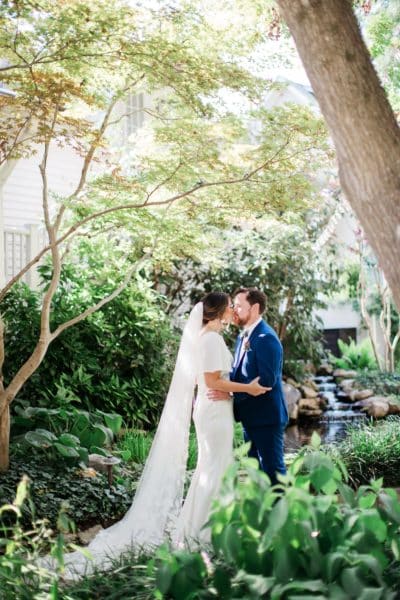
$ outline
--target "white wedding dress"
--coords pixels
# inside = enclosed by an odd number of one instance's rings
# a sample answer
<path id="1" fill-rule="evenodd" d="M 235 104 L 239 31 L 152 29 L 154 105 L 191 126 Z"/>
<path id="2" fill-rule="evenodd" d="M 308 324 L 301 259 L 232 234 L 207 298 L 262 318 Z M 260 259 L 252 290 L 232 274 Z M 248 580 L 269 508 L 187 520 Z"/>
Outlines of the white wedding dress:
<path id="1" fill-rule="evenodd" d="M 229 374 L 232 362 L 232 357 L 221 335 L 215 332 L 206 332 L 200 336 L 199 348 L 200 352 L 198 379 L 198 390 L 193 413 L 193 419 L 195 424 L 198 450 L 198 460 L 183 508 L 178 519 L 177 527 L 174 537 L 178 542 L 185 542 L 189 545 L 193 542 L 208 542 L 210 537 L 209 529 L 201 529 L 208 519 L 212 502 L 217 496 L 223 475 L 233 460 L 233 440 L 234 424 L 232 400 L 225 400 L 215 401 L 207 399 L 207 389 L 204 379 L 204 372 L 221 371 L 224 378 L 229 379 Z"/>
<path id="2" fill-rule="evenodd" d="M 233 409 L 231 400 L 213 401 L 207 399 L 204 372 L 222 371 L 228 379 L 232 358 L 221 336 L 215 332 L 202 333 L 203 305 L 199 302 L 191 312 L 183 332 L 173 375 L 165 404 L 149 455 L 137 488 L 131 507 L 122 519 L 110 527 L 99 532 L 87 548 L 91 558 L 79 551 L 69 553 L 64 556 L 65 569 L 63 575 L 66 580 L 74 580 L 90 574 L 95 568 L 106 569 L 111 567 L 113 561 L 127 551 L 153 550 L 164 542 L 169 541 L 180 547 L 193 541 L 209 540 L 209 532 L 201 529 L 207 520 L 212 501 L 217 495 L 223 474 L 232 461 L 233 443 Z M 194 389 L 197 381 L 198 392 L 193 411 L 199 450 L 198 462 L 185 503 L 182 507 Z M 53 570 L 57 567 L 52 557 L 44 557 L 39 562 L 43 566 Z"/>

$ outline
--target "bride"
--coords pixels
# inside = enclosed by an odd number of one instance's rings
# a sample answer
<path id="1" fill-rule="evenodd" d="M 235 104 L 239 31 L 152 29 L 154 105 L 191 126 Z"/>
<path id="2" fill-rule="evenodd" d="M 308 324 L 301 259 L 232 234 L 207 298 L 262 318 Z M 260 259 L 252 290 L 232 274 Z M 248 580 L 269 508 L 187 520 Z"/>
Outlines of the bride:
<path id="1" fill-rule="evenodd" d="M 209 539 L 209 532 L 202 527 L 207 520 L 212 500 L 216 497 L 224 473 L 232 460 L 233 438 L 233 417 L 232 400 L 211 400 L 207 398 L 207 388 L 228 392 L 246 392 L 254 396 L 262 395 L 268 389 L 259 385 L 258 378 L 247 384 L 228 381 L 232 357 L 220 333 L 224 324 L 232 322 L 233 312 L 229 295 L 211 291 L 192 309 L 183 332 L 172 379 L 155 437 L 130 509 L 120 521 L 96 535 L 87 548 L 92 558 L 88 558 L 78 551 L 65 555 L 65 578 L 75 578 L 89 573 L 96 567 L 106 569 L 111 566 L 112 560 L 128 550 L 152 549 L 169 539 L 177 546 L 199 541 L 204 542 Z M 193 412 L 198 448 L 198 461 L 185 502 L 182 506 L 193 396 L 197 383 L 197 393 Z"/>

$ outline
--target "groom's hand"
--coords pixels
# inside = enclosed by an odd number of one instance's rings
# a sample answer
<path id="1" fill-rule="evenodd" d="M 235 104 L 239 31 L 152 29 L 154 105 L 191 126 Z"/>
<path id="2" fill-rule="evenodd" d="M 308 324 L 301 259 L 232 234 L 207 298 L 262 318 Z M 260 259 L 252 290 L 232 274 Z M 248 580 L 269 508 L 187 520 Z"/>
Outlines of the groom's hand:
<path id="1" fill-rule="evenodd" d="M 230 394 L 227 392 L 217 391 L 219 390 L 208 389 L 207 392 L 207 398 L 210 400 L 216 401 L 221 400 L 230 400 L 231 398 Z"/>

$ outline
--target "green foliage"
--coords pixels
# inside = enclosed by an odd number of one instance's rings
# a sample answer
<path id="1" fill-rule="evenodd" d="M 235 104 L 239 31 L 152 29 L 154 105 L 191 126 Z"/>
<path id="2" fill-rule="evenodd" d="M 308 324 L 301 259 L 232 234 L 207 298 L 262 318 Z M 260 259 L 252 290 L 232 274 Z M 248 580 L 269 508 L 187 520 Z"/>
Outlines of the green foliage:
<path id="1" fill-rule="evenodd" d="M 343 340 L 338 340 L 338 344 L 341 354 L 340 358 L 333 357 L 334 364 L 338 367 L 345 369 L 368 370 L 377 368 L 376 361 L 373 355 L 371 343 L 369 339 L 367 339 L 357 345 L 352 339 L 347 345 Z"/>
<path id="2" fill-rule="evenodd" d="M 360 426 L 353 426 L 348 428 L 346 437 L 332 452 L 337 452 L 345 464 L 354 485 L 368 484 L 371 479 L 382 478 L 385 485 L 390 486 L 400 487 L 400 419 L 396 417 L 389 417 L 383 421 L 367 423 Z"/>
<path id="3" fill-rule="evenodd" d="M 283 343 L 285 352 L 285 359 L 289 361 L 310 359 L 316 361 L 321 357 L 322 350 L 319 326 L 313 315 L 315 309 L 324 305 L 320 299 L 319 293 L 328 289 L 328 283 L 322 274 L 323 270 L 316 257 L 304 226 L 271 220 L 260 220 L 252 229 L 242 230 L 235 229 L 225 233 L 222 239 L 222 251 L 215 252 L 213 263 L 206 261 L 192 263 L 178 262 L 174 272 L 161 278 L 161 282 L 167 286 L 169 296 L 174 298 L 175 306 L 179 306 L 188 295 L 193 302 L 211 290 L 222 290 L 231 293 L 240 286 L 259 287 L 267 294 L 266 320 L 275 328 Z"/>
<path id="4" fill-rule="evenodd" d="M 153 441 L 154 435 L 148 431 L 138 430 L 126 430 L 122 436 L 117 440 L 116 447 L 123 460 L 129 461 L 138 464 L 144 464 L 146 460 Z M 197 461 L 197 443 L 195 430 L 193 426 L 190 432 L 188 454 L 187 469 L 190 471 L 196 467 Z M 235 427 L 234 438 L 234 445 L 237 447 L 241 445 L 243 440 L 242 426 L 237 423 Z"/>
<path id="5" fill-rule="evenodd" d="M 13 456 L 10 469 L 0 477 L 0 504 L 12 502 L 18 484 L 24 473 L 30 478 L 30 496 L 31 502 L 22 508 L 21 523 L 27 528 L 32 517 L 39 519 L 47 519 L 52 528 L 56 527 L 60 506 L 64 505 L 66 513 L 73 519 L 78 528 L 94 525 L 100 523 L 107 525 L 123 516 L 130 505 L 132 500 L 132 480 L 128 479 L 123 483 L 118 483 L 110 488 L 106 476 L 66 465 L 61 459 L 58 464 L 43 461 L 39 462 L 37 456 L 33 455 L 29 456 Z"/>
<path id="6" fill-rule="evenodd" d="M 117 559 L 113 560 L 111 569 L 107 572 L 96 570 L 94 574 L 68 586 L 59 596 L 60 600 L 154 600 L 155 580 L 154 569 L 149 568 L 153 558 L 143 553 L 127 553 L 122 555 Z"/>
<path id="7" fill-rule="evenodd" d="M 22 409 L 21 403 L 17 403 L 15 407 L 16 416 L 12 417 L 11 430 L 11 437 L 23 445 L 29 445 L 38 450 L 43 451 L 48 459 L 51 457 L 56 460 L 63 456 L 69 462 L 79 462 L 88 463 L 88 452 L 107 454 L 105 448 L 109 448 L 113 442 L 114 436 L 118 434 L 122 425 L 122 419 L 119 415 L 105 413 L 98 411 L 92 413 L 72 408 L 49 409 L 28 406 Z"/>
<path id="8" fill-rule="evenodd" d="M 400 70 L 398 58 L 399 42 L 400 14 L 400 8 L 397 0 L 377 1 L 377 7 L 366 20 L 366 36 L 370 51 L 375 65 L 388 94 L 389 98 L 394 110 L 399 110 L 400 106 Z"/>
<path id="9" fill-rule="evenodd" d="M 365 371 L 358 374 L 356 380 L 358 387 L 362 387 L 370 389 L 373 389 L 376 395 L 385 395 L 400 396 L 400 373 L 391 373 L 380 371 Z"/>
<path id="10" fill-rule="evenodd" d="M 272 600 L 286 600 L 298 598 L 339 599 L 348 600 L 360 597 L 390 599 L 395 598 L 393 573 L 399 567 L 400 549 L 398 538 L 400 522 L 400 506 L 395 490 L 383 490 L 380 482 L 374 482 L 355 491 L 347 485 L 345 465 L 318 451 L 319 438 L 315 435 L 313 439 L 314 448 L 305 450 L 292 463 L 287 476 L 282 478 L 284 492 L 279 485 L 271 488 L 268 478 L 258 470 L 254 460 L 245 459 L 242 465 L 233 466 L 224 482 L 219 501 L 215 504 L 209 522 L 212 534 L 212 555 L 174 551 L 172 555 L 161 548 L 158 556 L 157 585 L 161 597 L 184 598 L 210 598 L 216 595 L 220 598 L 268 598 Z"/>
<path id="11" fill-rule="evenodd" d="M 19 399 L 26 401 L 25 405 L 66 409 L 80 407 L 92 412 L 96 409 L 104 412 L 121 414 L 128 422 L 140 426 L 151 426 L 157 422 L 164 400 L 175 355 L 175 339 L 164 311 L 162 299 L 149 288 L 144 280 L 135 281 L 111 303 L 73 327 L 64 331 L 51 345 L 42 363 L 21 391 Z M 15 286 L 0 305 L 6 324 L 6 363 L 4 367 L 5 380 L 7 384 L 35 346 L 38 334 L 40 294 L 23 285 Z M 103 281 L 96 280 L 96 266 L 98 259 L 93 259 L 88 275 L 87 265 L 65 265 L 59 290 L 53 302 L 52 328 L 74 316 L 106 294 L 115 282 L 111 275 Z M 47 280 L 49 267 L 42 267 L 42 274 Z"/>
<path id="12" fill-rule="evenodd" d="M 28 502 L 29 486 L 26 476 L 18 485 L 15 500 L 11 503 L 2 505 L 0 500 L 0 597 L 5 600 L 38 600 L 42 598 L 56 599 L 60 590 L 57 573 L 48 571 L 34 562 L 41 551 L 48 550 L 51 532 L 45 520 L 34 520 L 28 530 L 21 525 L 24 505 Z M 63 536 L 61 532 L 52 547 L 52 553 L 55 558 L 59 559 L 59 550 L 63 545 Z M 9 513 L 13 515 L 13 526 L 4 525 L 3 521 Z"/>

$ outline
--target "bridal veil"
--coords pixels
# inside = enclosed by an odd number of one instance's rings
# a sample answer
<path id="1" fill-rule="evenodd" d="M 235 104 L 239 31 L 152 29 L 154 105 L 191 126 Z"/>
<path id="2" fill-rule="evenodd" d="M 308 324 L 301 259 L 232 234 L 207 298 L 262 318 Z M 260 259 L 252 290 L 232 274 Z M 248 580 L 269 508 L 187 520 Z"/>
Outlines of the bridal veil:
<path id="1" fill-rule="evenodd" d="M 172 534 L 178 516 L 182 505 L 188 451 L 191 414 L 198 362 L 197 358 L 199 338 L 203 317 L 203 304 L 198 302 L 192 310 L 184 328 L 172 379 L 155 437 L 134 497 L 131 507 L 122 519 L 112 526 L 101 531 L 92 541 L 87 548 L 94 560 L 89 561 L 80 551 L 65 555 L 66 577 L 78 576 L 91 571 L 94 567 L 107 568 L 111 559 L 130 549 L 153 548 L 159 545 Z"/>

